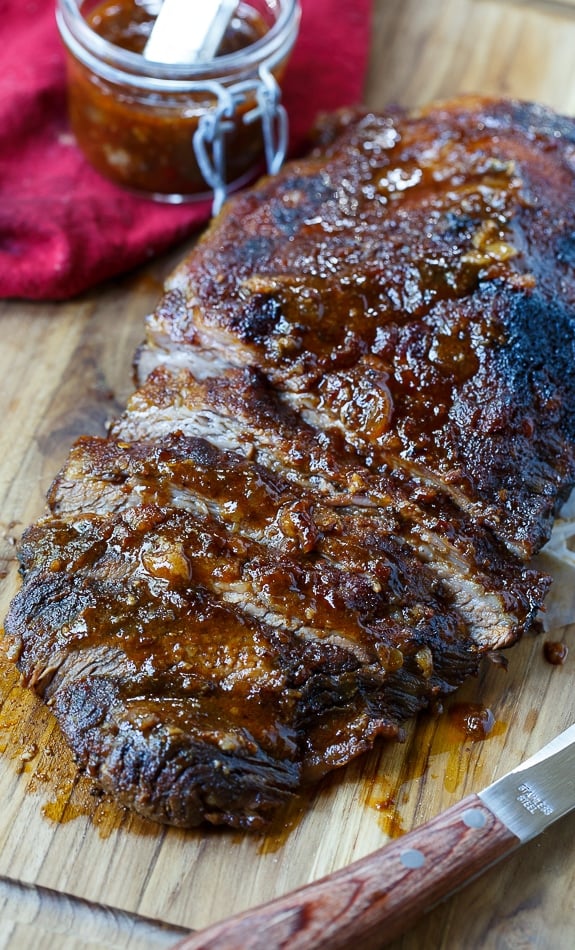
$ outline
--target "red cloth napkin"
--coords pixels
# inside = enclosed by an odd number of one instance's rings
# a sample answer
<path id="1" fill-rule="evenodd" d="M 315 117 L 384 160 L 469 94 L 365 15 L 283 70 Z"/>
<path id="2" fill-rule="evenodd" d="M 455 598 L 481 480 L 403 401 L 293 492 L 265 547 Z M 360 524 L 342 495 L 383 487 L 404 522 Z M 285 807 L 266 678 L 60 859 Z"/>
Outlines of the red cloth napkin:
<path id="1" fill-rule="evenodd" d="M 135 197 L 103 179 L 90 167 L 75 144 L 67 124 L 64 55 L 54 18 L 54 0 L 0 0 L 3 43 L 0 74 L 0 296 L 34 299 L 65 299 L 143 262 L 184 238 L 208 219 L 211 210 L 208 204 L 168 206 Z M 352 4 L 337 0 L 302 0 L 303 13 L 300 33 L 285 80 L 284 101 L 290 115 L 292 151 L 301 147 L 317 113 L 361 101 L 369 45 L 371 0 L 353 0 Z"/>

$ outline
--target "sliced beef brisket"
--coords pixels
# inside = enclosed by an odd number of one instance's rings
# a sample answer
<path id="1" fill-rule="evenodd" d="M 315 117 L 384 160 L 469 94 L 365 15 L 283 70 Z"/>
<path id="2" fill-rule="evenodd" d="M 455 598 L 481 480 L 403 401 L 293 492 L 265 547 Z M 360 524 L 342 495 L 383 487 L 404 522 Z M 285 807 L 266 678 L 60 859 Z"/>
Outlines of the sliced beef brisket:
<path id="1" fill-rule="evenodd" d="M 192 255 L 171 277 L 136 359 L 141 385 L 107 437 L 78 440 L 48 494 L 49 514 L 25 533 L 19 552 L 24 582 L 5 621 L 8 643 L 25 681 L 51 705 L 81 766 L 122 803 L 159 821 L 190 827 L 202 821 L 244 828 L 261 827 L 301 785 L 372 747 L 378 737 L 399 738 L 405 720 L 476 673 L 483 656 L 513 643 L 533 624 L 550 582 L 527 563 L 549 534 L 552 518 L 575 478 L 574 123 L 531 105 L 470 99 L 408 115 L 344 113 L 327 122 L 317 151 L 231 201 Z"/>

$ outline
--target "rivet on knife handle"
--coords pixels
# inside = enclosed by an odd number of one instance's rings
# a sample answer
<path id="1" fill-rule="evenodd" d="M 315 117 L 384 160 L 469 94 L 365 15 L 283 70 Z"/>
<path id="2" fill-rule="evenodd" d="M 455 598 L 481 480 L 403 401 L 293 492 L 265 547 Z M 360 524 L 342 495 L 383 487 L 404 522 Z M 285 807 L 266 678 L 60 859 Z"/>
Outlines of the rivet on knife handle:
<path id="1" fill-rule="evenodd" d="M 476 795 L 471 795 L 425 824 L 370 855 L 320 880 L 263 905 L 223 921 L 185 939 L 177 945 L 177 950 L 268 950 L 282 947 L 291 950 L 344 950 L 348 948 L 374 950 L 400 935 L 423 913 L 493 863 L 515 849 L 521 842 L 489 809 Z"/>

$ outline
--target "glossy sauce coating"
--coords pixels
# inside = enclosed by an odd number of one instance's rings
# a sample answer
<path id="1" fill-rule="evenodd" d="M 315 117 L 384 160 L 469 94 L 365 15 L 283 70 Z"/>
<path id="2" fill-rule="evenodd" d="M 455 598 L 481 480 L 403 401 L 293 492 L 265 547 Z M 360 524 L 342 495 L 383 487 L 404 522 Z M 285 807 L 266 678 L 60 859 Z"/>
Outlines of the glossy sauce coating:
<path id="1" fill-rule="evenodd" d="M 155 346 L 165 356 L 177 348 L 181 366 L 186 343 L 192 368 L 198 350 L 217 352 L 220 362 L 256 364 L 289 403 L 321 429 L 337 428 L 371 465 L 417 470 L 431 482 L 435 477 L 461 506 L 473 511 L 513 550 L 527 557 L 547 539 L 559 486 L 575 478 L 575 458 L 570 444 L 573 422 L 572 330 L 575 283 L 573 276 L 573 123 L 526 104 L 466 98 L 411 114 L 392 109 L 385 115 L 346 113 L 327 123 L 320 147 L 305 160 L 286 165 L 280 175 L 237 197 L 167 284 L 171 297 L 149 321 L 148 373 Z"/>

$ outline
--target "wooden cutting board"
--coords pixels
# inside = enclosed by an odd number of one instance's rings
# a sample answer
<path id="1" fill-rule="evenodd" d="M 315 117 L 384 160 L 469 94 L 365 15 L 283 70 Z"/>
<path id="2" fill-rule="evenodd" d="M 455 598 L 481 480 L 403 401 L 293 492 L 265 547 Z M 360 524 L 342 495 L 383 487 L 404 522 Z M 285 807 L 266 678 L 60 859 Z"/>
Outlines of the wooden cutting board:
<path id="1" fill-rule="evenodd" d="M 0 662 L 0 950 L 23 948 L 137 947 L 170 946 L 182 928 L 196 928 L 309 881 L 363 855 L 501 775 L 575 719 L 575 627 L 559 627 L 541 638 L 528 637 L 509 654 L 509 671 L 488 665 L 436 719 L 426 715 L 410 728 L 403 746 L 384 746 L 326 780 L 290 809 L 267 835 L 165 829 L 131 816 L 95 794 L 89 782 L 78 775 L 49 712 L 18 686 L 16 674 L 6 661 Z M 78 434 L 103 432 L 107 420 L 121 409 L 131 388 L 131 356 L 142 335 L 143 319 L 159 297 L 162 279 L 185 251 L 185 247 L 136 274 L 61 305 L 0 302 L 0 410 L 0 614 L 2 618 L 18 583 L 13 545 L 23 526 L 42 513 L 44 492 Z M 376 109 L 392 101 L 412 105 L 464 92 L 499 93 L 542 101 L 566 113 L 575 113 L 575 4 L 571 2 L 497 2 L 489 0 L 376 0 L 371 64 L 365 100 Z M 393 948 L 572 948 L 575 928 L 575 814 L 427 916 Z M 461 730 L 462 702 L 490 709 L 496 722 L 488 738 L 475 742 Z M 552 666 L 543 658 L 544 639 L 560 640 L 574 647 L 563 666 Z M 574 584 L 559 578 L 556 589 L 570 600 Z M 167 927 L 154 926 L 133 915 L 165 922 Z"/>

